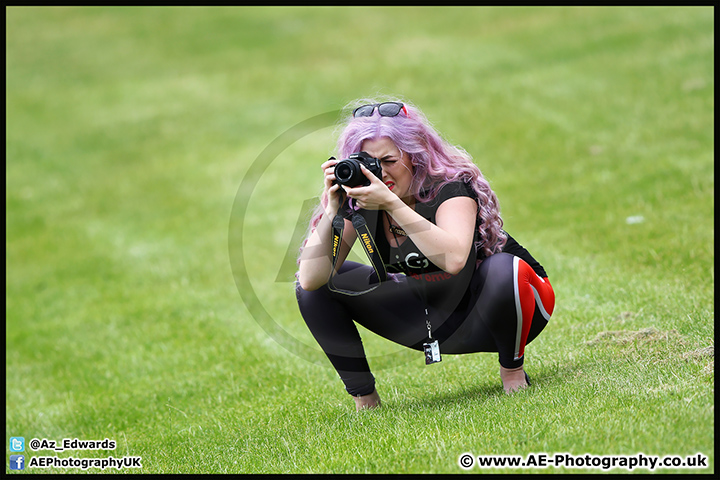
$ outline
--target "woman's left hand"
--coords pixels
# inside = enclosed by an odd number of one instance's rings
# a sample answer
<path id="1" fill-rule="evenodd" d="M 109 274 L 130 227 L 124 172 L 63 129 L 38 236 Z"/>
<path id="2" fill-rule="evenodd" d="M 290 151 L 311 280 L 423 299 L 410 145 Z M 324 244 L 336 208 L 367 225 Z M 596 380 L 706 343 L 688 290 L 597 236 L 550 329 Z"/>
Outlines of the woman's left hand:
<path id="1" fill-rule="evenodd" d="M 350 188 L 345 187 L 346 192 L 348 197 L 352 198 L 360 208 L 368 210 L 387 210 L 391 204 L 400 199 L 383 183 L 384 182 L 365 167 L 361 165 L 361 170 L 365 176 L 370 182 L 370 186 L 361 186 Z"/>

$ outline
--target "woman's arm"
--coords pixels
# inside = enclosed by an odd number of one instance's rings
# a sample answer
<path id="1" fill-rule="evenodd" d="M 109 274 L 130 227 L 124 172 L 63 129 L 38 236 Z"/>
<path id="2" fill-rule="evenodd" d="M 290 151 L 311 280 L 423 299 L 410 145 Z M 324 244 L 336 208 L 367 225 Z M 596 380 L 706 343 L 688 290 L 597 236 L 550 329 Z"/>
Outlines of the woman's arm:
<path id="1" fill-rule="evenodd" d="M 428 221 L 399 199 L 387 206 L 386 210 L 413 241 L 420 250 L 431 262 L 450 274 L 456 275 L 462 270 L 466 263 L 473 244 L 477 213 L 477 204 L 475 200 L 469 197 L 455 197 L 447 200 L 441 204 L 436 213 L 436 224 Z"/>
<path id="2" fill-rule="evenodd" d="M 305 290 L 309 291 L 318 289 L 328 282 L 332 268 L 332 223 L 335 213 L 330 214 L 326 211 L 323 215 L 315 230 L 310 236 L 300 256 L 299 270 L 298 274 L 300 286 Z M 345 225 L 342 242 L 339 249 L 336 270 L 342 265 L 349 253 L 356 237 L 355 231 L 350 220 L 345 220 Z"/>
<path id="3" fill-rule="evenodd" d="M 334 167 L 338 160 L 332 158 L 320 166 L 324 172 L 324 187 L 328 202 L 324 213 L 315 229 L 310 236 L 300 256 L 298 276 L 300 286 L 305 290 L 315 290 L 326 284 L 330 276 L 332 269 L 332 222 L 338 210 L 340 203 L 341 185 L 335 184 Z M 338 253 L 337 270 L 341 266 L 349 253 L 356 237 L 355 231 L 350 221 L 346 219 L 343 234 L 343 238 Z"/>

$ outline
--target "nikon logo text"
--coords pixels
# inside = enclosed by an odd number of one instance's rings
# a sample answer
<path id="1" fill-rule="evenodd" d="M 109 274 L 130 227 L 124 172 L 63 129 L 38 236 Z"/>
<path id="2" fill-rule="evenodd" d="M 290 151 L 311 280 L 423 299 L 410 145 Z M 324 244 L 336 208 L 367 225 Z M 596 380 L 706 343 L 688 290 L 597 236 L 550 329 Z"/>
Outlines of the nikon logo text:
<path id="1" fill-rule="evenodd" d="M 368 234 L 364 233 L 360 235 L 365 245 L 365 247 L 368 253 L 373 253 L 374 251 L 373 250 L 371 241 Z"/>
<path id="2" fill-rule="evenodd" d="M 337 250 L 339 243 L 339 238 L 341 238 L 337 235 L 334 235 L 333 238 L 333 256 L 336 256 L 337 254 Z"/>

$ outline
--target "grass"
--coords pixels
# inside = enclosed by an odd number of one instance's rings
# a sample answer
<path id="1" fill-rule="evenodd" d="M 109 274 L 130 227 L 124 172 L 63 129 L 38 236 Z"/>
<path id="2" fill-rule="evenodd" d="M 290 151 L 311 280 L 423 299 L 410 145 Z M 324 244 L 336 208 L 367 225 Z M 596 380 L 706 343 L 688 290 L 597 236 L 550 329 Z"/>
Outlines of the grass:
<path id="1" fill-rule="evenodd" d="M 526 455 L 534 452 L 609 455 L 707 455 L 708 469 L 666 468 L 665 473 L 714 473 L 714 21 L 712 8 L 11 8 L 6 8 L 6 437 L 114 439 L 115 451 L 63 451 L 58 457 L 142 456 L 143 473 L 461 473 L 459 455 Z M 308 202 L 319 193 L 318 165 L 333 152 L 333 124 L 320 121 L 267 158 L 262 152 L 295 125 L 374 92 L 399 94 L 418 104 L 445 136 L 469 150 L 499 195 L 506 228 L 542 262 L 550 274 L 559 301 L 550 326 L 528 349 L 527 367 L 534 387 L 510 398 L 502 393 L 494 354 L 446 356 L 441 364 L 425 367 L 417 354 L 366 333 L 364 339 L 385 408 L 359 415 L 298 315 L 286 262 Z M 573 473 L 602 471 L 552 467 L 481 470 L 502 473 Z M 25 452 L 27 458 L 52 452 Z"/>

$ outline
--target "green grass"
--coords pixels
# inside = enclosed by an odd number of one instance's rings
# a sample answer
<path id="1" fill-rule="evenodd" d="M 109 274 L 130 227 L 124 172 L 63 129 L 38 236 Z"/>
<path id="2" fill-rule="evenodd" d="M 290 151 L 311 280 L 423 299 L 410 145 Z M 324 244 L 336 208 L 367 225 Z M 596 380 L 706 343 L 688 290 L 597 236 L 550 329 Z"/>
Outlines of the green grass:
<path id="1" fill-rule="evenodd" d="M 673 473 L 714 473 L 714 10 L 705 8 L 30 8 L 6 7 L 6 437 L 114 439 L 117 450 L 57 453 L 61 457 L 141 456 L 145 473 L 461 473 L 459 455 L 523 455 L 540 452 L 605 455 L 708 455 L 707 470 L 661 469 Z M 549 328 L 528 347 L 527 367 L 534 387 L 513 397 L 503 395 L 494 354 L 446 356 L 441 364 L 425 367 L 418 355 L 367 333 L 363 336 L 385 408 L 359 414 L 299 317 L 285 261 L 306 202 L 320 192 L 319 164 L 333 152 L 333 125 L 318 123 L 267 161 L 262 152 L 292 126 L 374 93 L 398 94 L 418 104 L 447 138 L 469 150 L 499 195 L 506 228 L 544 264 L 556 289 L 557 307 Z M 569 473 L 601 470 L 514 468 L 487 472 Z M 27 458 L 51 453 L 25 451 Z"/>

